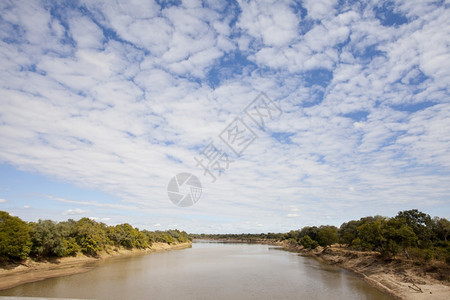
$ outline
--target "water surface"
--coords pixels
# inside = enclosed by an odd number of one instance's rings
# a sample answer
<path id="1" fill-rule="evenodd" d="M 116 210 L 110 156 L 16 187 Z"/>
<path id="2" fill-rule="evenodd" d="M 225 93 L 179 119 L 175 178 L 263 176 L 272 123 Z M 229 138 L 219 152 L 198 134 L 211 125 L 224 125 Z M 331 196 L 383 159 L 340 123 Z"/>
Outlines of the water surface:
<path id="1" fill-rule="evenodd" d="M 268 245 L 197 242 L 191 248 L 187 249 L 119 259 L 108 260 L 89 272 L 26 284 L 0 292 L 0 296 L 24 296 L 102 299 L 393 299 L 368 285 L 362 279 L 351 273 L 340 268 L 323 264 L 312 258 L 302 256 Z"/>

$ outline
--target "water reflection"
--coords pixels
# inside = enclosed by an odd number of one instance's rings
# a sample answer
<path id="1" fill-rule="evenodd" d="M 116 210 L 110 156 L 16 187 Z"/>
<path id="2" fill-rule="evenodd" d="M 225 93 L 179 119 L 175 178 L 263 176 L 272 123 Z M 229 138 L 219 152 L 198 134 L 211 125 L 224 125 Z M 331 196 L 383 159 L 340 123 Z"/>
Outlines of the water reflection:
<path id="1" fill-rule="evenodd" d="M 267 245 L 232 243 L 201 243 L 194 243 L 192 248 L 123 259 L 111 260 L 103 263 L 90 272 L 32 283 L 4 291 L 0 291 L 0 295 L 110 299 L 280 299 L 393 299 L 371 287 L 359 278 L 347 271 L 320 263 L 314 259 L 300 256 L 295 253 L 282 251 L 277 247 Z"/>

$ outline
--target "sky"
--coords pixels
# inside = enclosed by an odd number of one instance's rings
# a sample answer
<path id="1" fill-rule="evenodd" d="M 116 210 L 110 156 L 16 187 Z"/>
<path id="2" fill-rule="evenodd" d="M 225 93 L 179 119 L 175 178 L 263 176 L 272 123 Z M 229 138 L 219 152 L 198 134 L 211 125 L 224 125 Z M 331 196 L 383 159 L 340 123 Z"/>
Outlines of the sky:
<path id="1" fill-rule="evenodd" d="M 347 1 L 343 0 L 265 1 L 124 1 L 38 1 L 2 0 L 0 6 L 0 209 L 29 221 L 48 219 L 58 221 L 88 217 L 110 225 L 129 223 L 141 229 L 158 230 L 176 228 L 193 233 L 285 232 L 305 226 L 328 224 L 339 226 L 342 222 L 370 215 L 395 216 L 398 211 L 416 208 L 433 216 L 450 218 L 450 1 Z M 183 207 L 175 205 L 169 198 L 169 182 L 180 173 L 193 174 L 201 184 L 201 194 L 194 205 Z M 180 195 L 190 195 L 189 185 L 180 183 Z"/>

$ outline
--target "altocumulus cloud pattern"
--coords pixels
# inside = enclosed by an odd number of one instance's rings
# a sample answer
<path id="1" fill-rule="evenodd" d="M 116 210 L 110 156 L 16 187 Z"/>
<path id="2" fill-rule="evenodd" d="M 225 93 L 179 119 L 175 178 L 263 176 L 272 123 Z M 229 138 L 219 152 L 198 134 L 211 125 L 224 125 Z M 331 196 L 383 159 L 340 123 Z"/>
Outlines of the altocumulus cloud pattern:
<path id="1" fill-rule="evenodd" d="M 60 198 L 53 195 L 30 195 L 29 201 L 35 215 L 42 213 L 37 205 L 54 205 L 53 214 L 90 214 L 120 224 L 122 213 L 135 215 L 135 226 L 171 226 L 175 217 L 179 226 L 188 231 L 285 231 L 297 226 L 328 222 L 332 224 L 369 214 L 393 215 L 399 210 L 417 207 L 432 215 L 449 216 L 450 182 L 450 92 L 450 14 L 448 1 L 354 1 L 317 0 L 291 1 L 0 1 L 0 162 L 24 171 L 37 173 L 85 188 L 101 191 L 115 196 L 109 200 Z M 271 124 L 220 179 L 214 186 L 205 181 L 193 158 L 260 92 L 266 93 L 283 111 L 283 118 Z M 203 183 L 202 200 L 188 209 L 179 210 L 167 198 L 167 182 L 179 172 L 193 172 Z M 5 198 L 0 203 L 7 206 L 11 201 Z"/>

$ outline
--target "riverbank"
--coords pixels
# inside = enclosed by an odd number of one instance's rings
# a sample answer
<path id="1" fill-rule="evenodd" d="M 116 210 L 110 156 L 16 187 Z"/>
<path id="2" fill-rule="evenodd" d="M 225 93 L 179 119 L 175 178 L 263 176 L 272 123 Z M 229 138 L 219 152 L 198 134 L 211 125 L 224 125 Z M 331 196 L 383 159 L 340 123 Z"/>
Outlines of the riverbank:
<path id="1" fill-rule="evenodd" d="M 302 246 L 294 246 L 286 242 L 280 244 L 287 250 L 300 253 L 301 255 L 314 257 L 328 264 L 338 266 L 353 272 L 359 275 L 368 283 L 374 287 L 398 299 L 418 300 L 427 299 L 445 300 L 450 299 L 450 284 L 449 280 L 450 268 L 446 263 L 433 261 L 424 263 L 417 263 L 404 259 L 392 259 L 388 261 L 382 259 L 377 252 L 366 252 L 350 250 L 345 248 L 334 245 L 325 249 L 321 247 L 311 250 L 304 249 Z"/>
<path id="2" fill-rule="evenodd" d="M 126 249 L 122 248 L 110 249 L 101 253 L 98 257 L 90 257 L 79 254 L 78 256 L 74 257 L 55 258 L 44 261 L 36 261 L 28 259 L 20 263 L 9 264 L 0 266 L 0 290 L 7 289 L 26 283 L 38 281 L 50 278 L 83 273 L 93 269 L 99 263 L 107 259 L 120 258 L 132 256 L 143 255 L 156 252 L 161 252 L 165 251 L 183 249 L 191 247 L 191 243 L 182 243 L 169 245 L 165 243 L 153 243 L 152 247 L 147 249 Z"/>

